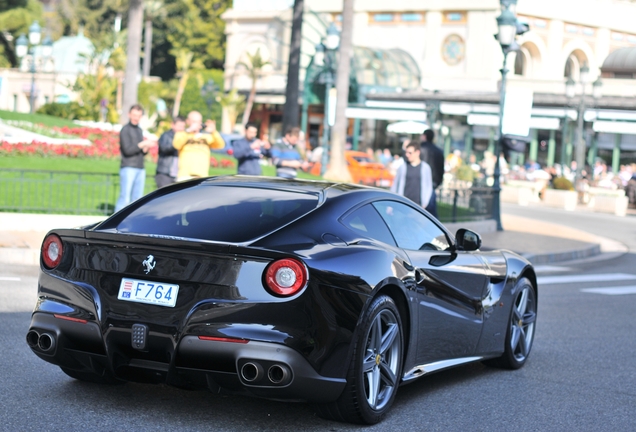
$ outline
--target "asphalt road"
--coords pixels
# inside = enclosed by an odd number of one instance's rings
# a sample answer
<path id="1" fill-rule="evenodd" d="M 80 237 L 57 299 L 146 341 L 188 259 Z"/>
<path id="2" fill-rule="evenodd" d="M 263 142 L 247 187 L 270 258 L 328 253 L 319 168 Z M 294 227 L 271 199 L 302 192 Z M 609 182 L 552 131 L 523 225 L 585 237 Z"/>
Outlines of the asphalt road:
<path id="1" fill-rule="evenodd" d="M 633 320 L 636 303 L 636 255 L 630 253 L 612 260 L 574 263 L 540 268 L 539 311 L 535 344 L 526 366 L 519 371 L 505 371 L 474 364 L 428 376 L 399 389 L 395 405 L 383 423 L 363 430 L 401 431 L 496 430 L 515 431 L 633 431 L 636 402 L 636 351 Z M 283 403 L 244 397 L 215 395 L 207 392 L 192 392 L 161 386 L 133 384 L 111 387 L 77 382 L 31 353 L 24 340 L 35 299 L 38 268 L 0 264 L 0 367 L 3 372 L 0 378 L 0 431 L 83 431 L 88 429 L 98 431 L 204 431 L 345 431 L 362 429 L 356 426 L 327 421 L 317 417 L 311 405 Z M 557 210 L 505 206 L 505 212 L 562 223 L 621 241 L 636 252 L 636 218 L 622 218 L 606 215 L 564 213 Z"/>

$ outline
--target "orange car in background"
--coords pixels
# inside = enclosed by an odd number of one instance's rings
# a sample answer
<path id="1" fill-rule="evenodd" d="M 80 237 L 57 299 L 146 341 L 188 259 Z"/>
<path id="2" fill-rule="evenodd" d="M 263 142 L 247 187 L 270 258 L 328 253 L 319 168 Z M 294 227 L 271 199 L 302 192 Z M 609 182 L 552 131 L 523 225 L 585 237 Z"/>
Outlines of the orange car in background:
<path id="1" fill-rule="evenodd" d="M 384 165 L 371 159 L 366 152 L 355 151 L 345 151 L 345 158 L 353 183 L 387 188 L 391 186 L 393 181 L 393 176 Z M 320 175 L 321 167 L 321 163 L 317 162 L 311 168 L 310 173 L 314 175 Z"/>

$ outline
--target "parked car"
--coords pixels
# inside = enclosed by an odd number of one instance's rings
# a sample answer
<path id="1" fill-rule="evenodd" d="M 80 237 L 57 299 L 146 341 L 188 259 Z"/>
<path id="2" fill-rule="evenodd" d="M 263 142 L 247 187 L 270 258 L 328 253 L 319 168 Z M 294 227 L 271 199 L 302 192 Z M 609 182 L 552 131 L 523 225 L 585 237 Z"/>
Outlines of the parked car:
<path id="1" fill-rule="evenodd" d="M 389 188 L 393 180 L 393 176 L 384 165 L 371 159 L 366 153 L 357 151 L 345 151 L 345 158 L 353 183 Z M 317 162 L 313 166 L 310 172 L 314 175 L 320 175 L 321 171 L 321 163 Z"/>
<path id="2" fill-rule="evenodd" d="M 225 147 L 221 149 L 212 149 L 211 151 L 216 153 L 220 153 L 224 154 L 233 155 L 233 148 L 232 143 L 237 140 L 238 140 L 244 137 L 239 134 L 232 133 L 228 134 L 224 133 L 219 133 L 223 139 L 225 143 Z"/>
<path id="3" fill-rule="evenodd" d="M 242 176 L 226 176 L 185 181 L 156 190 L 100 223 L 76 229 L 55 229 L 48 233 L 42 245 L 38 297 L 25 340 L 36 356 L 59 367 L 73 379 L 105 384 L 133 381 L 247 394 L 270 399 L 313 402 L 322 416 L 340 421 L 368 424 L 379 422 L 392 405 L 400 385 L 441 369 L 477 361 L 514 370 L 526 364 L 534 336 L 538 296 L 535 270 L 525 258 L 508 251 L 480 252 L 480 236 L 463 228 L 453 235 L 431 215 L 408 200 L 385 190 L 347 184 Z"/>

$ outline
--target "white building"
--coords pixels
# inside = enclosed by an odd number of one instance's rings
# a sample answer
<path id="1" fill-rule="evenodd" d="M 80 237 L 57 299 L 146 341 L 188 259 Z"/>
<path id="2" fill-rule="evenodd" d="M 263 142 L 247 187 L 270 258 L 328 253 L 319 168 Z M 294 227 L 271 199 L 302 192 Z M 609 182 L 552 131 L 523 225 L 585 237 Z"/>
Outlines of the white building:
<path id="1" fill-rule="evenodd" d="M 493 142 L 498 110 L 498 89 L 503 56 L 500 46 L 493 36 L 497 31 L 496 17 L 500 14 L 499 0 L 356 0 L 355 7 L 353 41 L 355 46 L 372 48 L 357 71 L 359 84 L 365 87 L 349 111 L 347 116 L 362 119 L 362 135 L 366 145 L 384 146 L 390 138 L 384 135 L 386 120 L 413 119 L 425 120 L 433 108 L 450 131 L 446 138 L 447 150 L 456 146 L 468 152 L 485 150 Z M 591 101 L 592 82 L 601 75 L 601 67 L 610 54 L 622 48 L 636 47 L 635 2 L 623 0 L 519 0 L 516 11 L 520 21 L 527 23 L 531 30 L 517 38 L 520 49 L 508 56 L 509 87 L 529 87 L 534 93 L 532 128 L 528 157 L 550 163 L 571 158 L 572 128 L 566 128 L 577 119 L 576 104 L 565 97 L 565 81 L 568 76 L 578 82 L 580 66 L 587 64 L 590 69 L 590 79 L 586 88 L 587 100 Z M 254 113 L 254 119 L 261 122 L 263 131 L 276 135 L 283 103 L 291 22 L 291 0 L 234 0 L 233 8 L 224 14 L 227 25 L 226 88 L 235 87 L 246 92 L 251 83 L 239 63 L 247 52 L 260 48 L 272 63 L 257 84 L 258 92 L 257 101 L 263 104 Z M 623 69 L 605 68 L 602 80 L 603 97 L 588 108 L 585 115 L 591 157 L 600 154 L 612 160 L 621 149 L 624 157 L 636 148 L 636 74 L 636 58 Z M 328 22 L 339 23 L 343 0 L 305 0 L 303 34 L 301 83 L 314 53 L 314 47 L 324 35 Z M 320 137 L 322 107 L 309 105 L 308 133 Z M 397 63 L 404 63 L 420 81 L 416 88 L 399 85 Z M 413 61 L 399 62 L 384 53 L 398 49 L 406 53 Z M 379 76 L 387 79 L 375 89 L 372 82 Z M 611 124 L 612 120 L 622 122 L 615 129 Z M 623 61 L 631 56 L 626 54 L 620 56 Z"/>
<path id="2" fill-rule="evenodd" d="M 79 35 L 62 37 L 53 43 L 51 58 L 44 59 L 41 55 L 41 46 L 36 52 L 36 74 L 31 74 L 31 56 L 27 55 L 22 60 L 19 69 L 0 69 L 0 110 L 6 110 L 20 112 L 27 112 L 31 110 L 30 102 L 32 85 L 35 89 L 35 109 L 49 102 L 68 102 L 75 99 L 75 94 L 71 88 L 79 73 L 88 73 L 90 58 L 94 52 L 94 47 L 91 41 L 80 32 Z"/>

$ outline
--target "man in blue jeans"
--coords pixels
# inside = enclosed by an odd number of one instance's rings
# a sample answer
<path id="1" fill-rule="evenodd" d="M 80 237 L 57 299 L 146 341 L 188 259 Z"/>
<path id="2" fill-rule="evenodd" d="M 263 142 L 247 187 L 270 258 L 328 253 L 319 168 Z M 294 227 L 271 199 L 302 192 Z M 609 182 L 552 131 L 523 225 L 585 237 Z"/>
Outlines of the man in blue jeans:
<path id="1" fill-rule="evenodd" d="M 129 111 L 129 123 L 122 127 L 120 134 L 120 150 L 121 154 L 120 177 L 120 194 L 115 207 L 115 212 L 120 210 L 132 202 L 143 196 L 145 183 L 145 176 L 144 157 L 150 148 L 156 145 L 156 142 L 144 139 L 143 132 L 139 126 L 139 122 L 144 112 L 142 107 L 137 104 L 131 107 Z"/>

